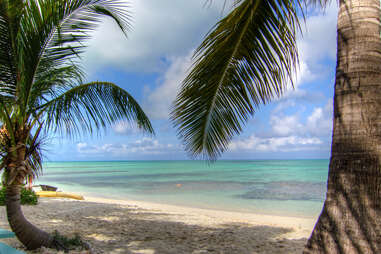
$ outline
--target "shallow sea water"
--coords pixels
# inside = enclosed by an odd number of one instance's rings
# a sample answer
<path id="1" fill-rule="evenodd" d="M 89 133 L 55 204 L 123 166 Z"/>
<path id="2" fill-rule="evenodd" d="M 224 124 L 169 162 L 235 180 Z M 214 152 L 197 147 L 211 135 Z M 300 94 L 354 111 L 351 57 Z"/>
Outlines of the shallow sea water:
<path id="1" fill-rule="evenodd" d="M 119 199 L 130 199 L 211 209 L 279 215 L 305 217 L 317 217 L 322 207 L 325 195 L 329 160 L 236 160 L 226 161 L 222 160 L 211 164 L 201 161 L 136 161 L 48 162 L 44 164 L 44 175 L 37 180 L 36 184 L 47 184 L 56 186 L 63 191 L 80 193 L 99 197 Z"/>

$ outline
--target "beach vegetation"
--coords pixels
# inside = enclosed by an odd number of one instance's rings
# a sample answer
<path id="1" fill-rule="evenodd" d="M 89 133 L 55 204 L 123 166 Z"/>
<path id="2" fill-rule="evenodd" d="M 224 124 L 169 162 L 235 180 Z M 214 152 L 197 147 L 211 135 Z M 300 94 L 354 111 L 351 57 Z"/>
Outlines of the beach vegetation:
<path id="1" fill-rule="evenodd" d="M 76 137 L 84 133 L 98 133 L 117 121 L 126 120 L 134 123 L 146 133 L 153 133 L 153 128 L 148 118 L 135 99 L 125 90 L 113 83 L 100 81 L 85 82 L 85 74 L 79 63 L 79 57 L 85 49 L 87 41 L 104 16 L 115 22 L 123 33 L 127 34 L 130 19 L 128 9 L 124 1 L 110 0 L 0 0 L 0 7 L 0 169 L 3 175 L 2 183 L 6 188 L 6 211 L 10 226 L 20 241 L 29 249 L 35 249 L 43 246 L 51 248 L 58 245 L 54 237 L 29 222 L 23 215 L 19 201 L 21 188 L 26 179 L 38 177 L 42 169 L 42 145 L 46 140 L 47 135 L 54 133 Z"/>
<path id="2" fill-rule="evenodd" d="M 35 192 L 31 189 L 30 189 L 23 187 L 21 188 L 20 197 L 20 201 L 22 205 L 37 205 L 38 201 L 38 197 Z"/>
<path id="3" fill-rule="evenodd" d="M 37 205 L 38 203 L 38 197 L 35 192 L 31 189 L 25 188 L 24 185 L 21 189 L 20 196 L 20 201 L 21 205 Z M 0 186 L 0 206 L 4 206 L 6 203 L 6 187 L 2 186 Z"/>
<path id="4" fill-rule="evenodd" d="M 233 137 L 241 133 L 248 120 L 260 106 L 282 95 L 292 81 L 292 77 L 298 63 L 298 51 L 296 47 L 296 36 L 304 16 L 308 13 L 308 4 L 324 7 L 330 1 L 324 0 L 307 1 L 281 0 L 268 1 L 238 0 L 230 12 L 214 26 L 194 53 L 194 65 L 185 79 L 174 103 L 171 118 L 178 130 L 178 134 L 190 156 L 215 160 L 227 149 Z M 381 153 L 380 145 L 381 139 L 380 117 L 381 111 L 381 71 L 380 0 L 347 1 L 338 1 L 339 9 L 337 28 L 337 55 L 336 78 L 333 88 L 334 92 L 333 133 L 326 198 L 322 211 L 305 248 L 304 253 L 381 253 L 380 233 L 381 229 Z"/>
<path id="5" fill-rule="evenodd" d="M 89 248 L 89 244 L 84 241 L 78 233 L 75 233 L 74 236 L 70 237 L 61 234 L 56 229 L 53 233 L 53 237 L 55 242 L 60 243 L 59 249 L 64 251 L 67 252 L 73 250 L 79 251 L 84 250 L 88 250 Z"/>

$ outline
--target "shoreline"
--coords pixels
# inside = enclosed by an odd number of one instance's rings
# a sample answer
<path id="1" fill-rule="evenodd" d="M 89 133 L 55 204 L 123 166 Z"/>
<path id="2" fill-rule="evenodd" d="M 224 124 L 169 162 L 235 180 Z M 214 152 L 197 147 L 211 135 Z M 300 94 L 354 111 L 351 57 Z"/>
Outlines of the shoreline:
<path id="1" fill-rule="evenodd" d="M 294 232 L 288 234 L 286 238 L 291 239 L 296 239 L 305 237 L 308 238 L 316 222 L 317 218 L 311 218 L 292 216 L 284 216 L 265 214 L 246 212 L 232 211 L 208 208 L 203 208 L 179 205 L 152 202 L 148 201 L 143 201 L 128 199 L 115 199 L 92 196 L 85 196 L 85 201 L 98 203 L 133 206 L 154 212 L 165 212 L 169 214 L 178 214 L 180 213 L 187 216 L 191 216 L 196 214 L 212 220 L 206 221 L 201 221 L 197 217 L 195 221 L 189 220 L 188 223 L 193 223 L 200 224 L 200 221 L 205 226 L 210 226 L 228 222 L 245 223 L 254 225 L 271 226 L 276 227 L 291 228 L 295 230 Z"/>
<path id="2" fill-rule="evenodd" d="M 179 207 L 193 208 L 205 210 L 215 210 L 228 212 L 249 214 L 268 215 L 282 217 L 302 218 L 315 220 L 319 217 L 323 204 L 322 202 L 313 202 L 310 207 L 314 207 L 318 206 L 317 212 L 302 210 L 306 207 L 302 207 L 296 212 L 285 209 L 284 212 L 280 206 L 278 209 L 269 209 L 268 207 L 264 208 L 259 204 L 256 206 L 262 209 L 258 209 L 246 206 L 241 207 L 239 203 L 227 203 L 232 200 L 228 200 L 223 205 L 219 199 L 214 205 L 210 200 L 202 200 L 196 199 L 195 202 L 187 200 L 183 199 L 179 200 L 175 199 L 166 199 L 165 195 L 163 199 L 157 200 L 142 196 L 138 196 L 127 193 L 123 193 L 122 195 L 110 194 L 103 195 L 103 194 L 98 195 L 95 191 L 91 190 L 90 191 L 78 186 L 74 187 L 69 185 L 64 185 L 57 183 L 49 183 L 53 186 L 63 186 L 62 188 L 58 188 L 58 191 L 81 195 L 86 198 L 93 198 L 101 200 L 112 200 L 136 202 L 144 204 L 145 203 L 155 205 L 165 205 Z M 281 203 L 289 200 L 280 200 Z M 274 205 L 280 204 L 278 203 Z"/>
<path id="3" fill-rule="evenodd" d="M 90 244 L 93 253 L 131 253 L 154 254 L 191 253 L 197 254 L 208 253 L 243 254 L 262 253 L 301 253 L 315 223 L 315 219 L 257 214 L 225 211 L 163 204 L 141 201 L 112 199 L 93 196 L 85 196 L 85 200 L 81 201 L 68 199 L 46 198 L 40 198 L 38 206 L 22 206 L 25 217 L 37 226 L 48 232 L 52 232 L 57 229 L 60 233 L 70 236 L 77 233 Z M 5 207 L 0 207 L 0 227 L 9 229 L 5 214 Z M 1 240 L 12 246 L 25 251 L 17 239 L 6 239 Z M 28 251 L 25 253 L 61 253 L 43 248 L 36 251 Z M 69 252 L 74 254 L 79 252 Z"/>
<path id="4" fill-rule="evenodd" d="M 141 197 L 126 195 L 122 197 L 115 197 L 107 195 L 98 196 L 95 192 L 81 191 L 72 191 L 68 188 L 66 188 L 69 193 L 78 194 L 88 198 L 93 198 L 99 200 L 108 200 L 112 203 L 116 203 L 113 201 L 120 201 L 122 202 L 126 201 L 136 203 L 155 205 L 167 205 L 171 207 L 176 207 L 193 208 L 197 209 L 218 211 L 227 212 L 249 214 L 267 215 L 279 217 L 289 217 L 296 218 L 313 219 L 317 219 L 320 213 L 318 214 L 305 213 L 299 212 L 298 214 L 287 211 L 281 212 L 281 208 L 277 208 L 279 209 L 278 213 L 275 209 L 268 210 L 266 209 L 256 210 L 251 209 L 253 208 L 244 207 L 240 207 L 236 205 L 230 205 L 230 207 L 228 203 L 222 205 L 219 203 L 215 204 L 211 204 L 206 201 L 202 204 L 199 200 L 195 202 L 189 202 L 189 200 L 168 200 L 164 198 L 163 200 L 156 200 L 145 197 Z"/>

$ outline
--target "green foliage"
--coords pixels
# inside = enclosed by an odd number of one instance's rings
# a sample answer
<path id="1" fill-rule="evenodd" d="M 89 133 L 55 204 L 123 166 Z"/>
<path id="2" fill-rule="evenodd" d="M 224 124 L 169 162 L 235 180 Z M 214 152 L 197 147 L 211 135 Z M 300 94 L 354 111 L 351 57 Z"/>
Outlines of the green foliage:
<path id="1" fill-rule="evenodd" d="M 119 120 L 124 118 L 130 121 L 135 121 L 138 127 L 153 134 L 153 129 L 145 114 L 133 97 L 127 92 L 111 82 L 92 82 L 86 84 L 78 85 L 73 87 L 43 106 L 46 110 L 46 129 L 61 130 L 67 134 L 80 133 L 82 131 L 91 133 L 95 129 L 99 129 Z M 72 107 L 78 108 L 77 112 Z M 68 105 L 75 105 L 69 108 Z"/>
<path id="2" fill-rule="evenodd" d="M 184 81 L 175 102 L 171 117 L 178 130 L 178 136 L 182 139 L 186 149 L 193 156 L 201 155 L 212 160 L 216 159 L 228 146 L 233 136 L 242 132 L 243 127 L 261 104 L 266 104 L 274 98 L 282 95 L 288 84 L 292 83 L 292 76 L 298 64 L 298 54 L 296 46 L 296 35 L 300 27 L 298 14 L 302 8 L 300 0 L 285 0 L 263 1 L 242 0 L 236 1 L 237 5 L 225 18 L 218 22 L 195 52 L 193 68 Z"/>
<path id="3" fill-rule="evenodd" d="M 125 120 L 136 123 L 137 127 L 146 132 L 153 133 L 153 129 L 148 118 L 133 97 L 119 86 L 112 83 L 97 81 L 84 84 L 85 74 L 78 61 L 86 47 L 86 43 L 103 18 L 107 17 L 112 19 L 125 35 L 130 27 L 130 19 L 127 2 L 120 0 L 37 0 L 24 1 L 20 0 L 0 0 L 0 159 L 0 171 L 4 169 L 10 161 L 9 155 L 16 156 L 16 147 L 19 143 L 26 146 L 26 167 L 27 175 L 34 176 L 38 175 L 42 169 L 41 148 L 43 137 L 48 132 L 62 132 L 72 136 L 103 129 L 119 121 Z M 6 173 L 9 185 L 17 177 L 18 171 L 9 169 Z"/>
<path id="4" fill-rule="evenodd" d="M 71 250 L 85 250 L 89 249 L 89 245 L 84 241 L 83 241 L 78 233 L 75 233 L 73 237 L 72 238 L 65 236 L 61 234 L 56 230 L 53 233 L 54 243 L 59 246 L 56 246 L 60 249 L 62 249 L 66 251 L 64 252 Z"/>
<path id="5" fill-rule="evenodd" d="M 34 191 L 23 187 L 21 190 L 21 204 L 33 205 L 37 205 L 38 201 L 38 197 Z"/>
<path id="6" fill-rule="evenodd" d="M 38 201 L 38 197 L 35 192 L 24 187 L 22 187 L 20 195 L 21 200 L 20 200 L 22 205 L 37 205 Z M 6 190 L 4 186 L 0 188 L 0 206 L 4 206 L 5 204 L 5 200 Z"/>
<path id="7" fill-rule="evenodd" d="M 42 169 L 42 141 L 51 131 L 64 132 L 72 136 L 87 132 L 92 133 L 96 130 L 103 130 L 119 121 L 130 121 L 143 131 L 153 134 L 153 129 L 148 118 L 133 97 L 120 87 L 112 83 L 97 81 L 84 84 L 85 76 L 83 70 L 79 65 L 80 56 L 86 48 L 86 43 L 104 17 L 111 18 L 125 35 L 129 27 L 130 20 L 127 3 L 123 0 L 0 0 L 0 168 L 7 186 L 22 182 L 26 176 L 35 178 Z M 28 248 L 35 248 L 37 244 L 47 244 L 49 239 L 37 241 L 38 237 L 44 237 L 43 233 L 36 237 L 18 239 Z M 37 203 L 37 197 L 29 191 L 23 189 L 21 196 L 21 203 Z M 24 224 L 20 230 L 26 230 L 30 225 Z"/>

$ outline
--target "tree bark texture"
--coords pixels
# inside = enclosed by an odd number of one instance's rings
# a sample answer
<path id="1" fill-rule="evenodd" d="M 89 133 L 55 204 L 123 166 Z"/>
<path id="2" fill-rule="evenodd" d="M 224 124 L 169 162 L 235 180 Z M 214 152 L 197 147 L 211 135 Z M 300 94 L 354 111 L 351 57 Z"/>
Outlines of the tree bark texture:
<path id="1" fill-rule="evenodd" d="M 54 239 L 46 232 L 39 229 L 28 221 L 23 215 L 20 202 L 20 193 L 22 185 L 28 172 L 25 161 L 26 153 L 26 147 L 19 141 L 16 147 L 11 147 L 7 157 L 3 159 L 6 161 L 5 173 L 7 177 L 5 178 L 6 188 L 6 209 L 8 221 L 11 228 L 19 240 L 26 248 L 31 250 L 39 248 L 43 246 L 48 247 L 54 247 Z"/>
<path id="2" fill-rule="evenodd" d="M 53 238 L 47 233 L 39 229 L 29 222 L 24 216 L 21 209 L 20 200 L 20 195 L 21 185 L 9 185 L 6 189 L 6 208 L 7 216 L 10 226 L 12 230 L 27 249 L 34 249 L 39 248 L 43 246 L 48 247 L 52 247 L 53 242 Z"/>
<path id="3" fill-rule="evenodd" d="M 345 254 L 360 253 L 381 253 L 381 50 L 380 27 L 380 0 L 340 0 L 339 7 L 337 49 L 337 60 L 334 102 L 334 120 L 332 146 L 327 187 L 327 194 L 323 209 L 303 253 L 341 253 Z"/>

